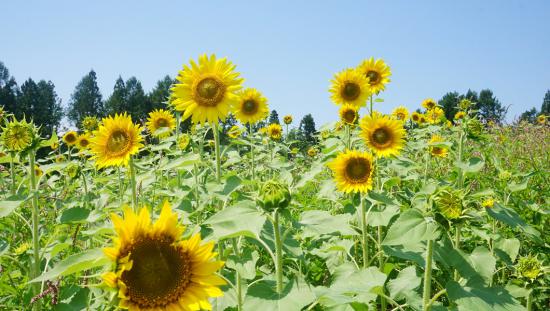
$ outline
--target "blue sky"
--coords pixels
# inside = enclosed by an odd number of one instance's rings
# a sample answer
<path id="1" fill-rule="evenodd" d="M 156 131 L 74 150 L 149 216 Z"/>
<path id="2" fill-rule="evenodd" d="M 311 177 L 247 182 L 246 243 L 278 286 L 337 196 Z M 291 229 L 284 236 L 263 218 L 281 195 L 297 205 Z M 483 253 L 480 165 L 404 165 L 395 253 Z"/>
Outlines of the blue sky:
<path id="1" fill-rule="evenodd" d="M 0 24 L 3 34 L 0 58 L 20 84 L 27 78 L 52 80 L 65 105 L 78 81 L 92 68 L 97 72 L 100 88 L 105 99 L 110 94 L 116 78 L 136 76 L 148 92 L 165 74 L 174 76 L 183 64 L 205 52 L 228 57 L 247 80 L 244 85 L 260 89 L 269 100 L 270 107 L 277 110 L 280 116 L 291 113 L 297 118 L 311 112 L 318 125 L 334 120 L 338 108 L 330 102 L 328 92 L 329 82 L 335 72 L 357 65 L 362 59 L 372 56 L 384 58 L 392 70 L 392 82 L 381 96 L 386 101 L 375 108 L 387 113 L 400 104 L 415 109 L 425 97 L 439 99 L 448 91 L 466 92 L 468 88 L 475 90 L 491 88 L 504 105 L 509 106 L 508 120 L 532 107 L 540 108 L 544 94 L 550 87 L 550 1 L 246 1 L 5 1 L 0 12 Z"/>

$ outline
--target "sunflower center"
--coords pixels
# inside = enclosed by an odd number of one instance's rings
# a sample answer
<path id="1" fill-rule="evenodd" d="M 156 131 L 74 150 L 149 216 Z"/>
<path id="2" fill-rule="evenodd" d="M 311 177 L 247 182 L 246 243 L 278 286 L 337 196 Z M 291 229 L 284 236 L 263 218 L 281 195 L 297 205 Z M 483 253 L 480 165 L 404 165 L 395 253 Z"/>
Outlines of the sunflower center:
<path id="1" fill-rule="evenodd" d="M 341 94 L 343 98 L 349 101 L 355 100 L 359 97 L 361 90 L 359 85 L 353 82 L 346 82 L 342 90 Z"/>
<path id="2" fill-rule="evenodd" d="M 70 143 L 75 141 L 76 139 L 76 137 L 72 134 L 70 134 L 66 136 L 66 141 Z"/>
<path id="3" fill-rule="evenodd" d="M 349 159 L 345 169 L 346 173 L 346 176 L 350 179 L 355 182 L 363 182 L 367 180 L 370 176 L 371 172 L 371 168 L 370 163 L 366 159 L 360 158 Z"/>
<path id="4" fill-rule="evenodd" d="M 89 145 L 89 141 L 85 139 L 83 139 L 80 141 L 80 145 L 83 147 L 85 147 Z"/>
<path id="5" fill-rule="evenodd" d="M 374 71 L 371 70 L 366 73 L 366 77 L 369 78 L 369 83 L 370 85 L 374 85 L 378 83 L 380 79 L 380 75 L 378 72 Z"/>
<path id="6" fill-rule="evenodd" d="M 203 78 L 198 84 L 197 83 L 195 100 L 201 105 L 206 106 L 215 106 L 223 99 L 225 92 L 225 87 L 223 83 L 219 80 L 213 77 Z"/>
<path id="7" fill-rule="evenodd" d="M 356 117 L 356 113 L 355 111 L 350 109 L 344 112 L 344 121 L 348 123 L 353 123 L 355 121 Z"/>
<path id="8" fill-rule="evenodd" d="M 432 154 L 434 154 L 438 155 L 443 153 L 443 148 L 439 147 L 432 147 Z"/>
<path id="9" fill-rule="evenodd" d="M 156 124 L 158 128 L 167 127 L 169 126 L 169 123 L 167 119 L 163 118 L 159 118 L 156 123 Z"/>
<path id="10" fill-rule="evenodd" d="M 121 130 L 117 130 L 112 133 L 108 139 L 107 144 L 106 146 L 108 151 L 112 153 L 118 153 L 124 151 L 124 150 L 127 146 L 129 142 L 129 138 L 127 133 L 125 131 Z"/>
<path id="11" fill-rule="evenodd" d="M 378 145 L 384 145 L 390 142 L 391 138 L 391 134 L 387 129 L 383 128 L 378 128 L 373 132 L 372 136 L 372 140 Z"/>
<path id="12" fill-rule="evenodd" d="M 176 301 L 181 297 L 191 280 L 191 262 L 188 253 L 182 250 L 173 244 L 173 240 L 169 238 L 146 238 L 138 239 L 129 251 L 132 264 L 132 268 L 128 271 L 124 271 L 121 276 L 122 280 L 127 287 L 127 294 L 130 301 L 142 308 L 150 308 L 163 307 Z"/>
<path id="13" fill-rule="evenodd" d="M 242 106 L 242 111 L 243 113 L 248 115 L 252 115 L 256 113 L 258 109 L 258 105 L 255 100 L 249 99 L 247 100 L 245 100 Z"/>

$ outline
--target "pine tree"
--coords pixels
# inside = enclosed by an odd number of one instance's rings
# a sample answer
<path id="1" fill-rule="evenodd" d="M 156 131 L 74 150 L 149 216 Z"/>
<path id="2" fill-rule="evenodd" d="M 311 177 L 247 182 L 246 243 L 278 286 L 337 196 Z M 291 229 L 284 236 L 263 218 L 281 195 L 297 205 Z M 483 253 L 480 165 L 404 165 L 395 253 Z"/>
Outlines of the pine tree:
<path id="1" fill-rule="evenodd" d="M 506 112 L 506 108 L 502 107 L 500 101 L 494 96 L 492 91 L 488 89 L 483 89 L 485 90 L 480 91 L 479 96 L 477 107 L 479 110 L 479 114 L 482 120 L 486 122 L 491 121 L 498 123 L 501 123 L 504 119 Z"/>
<path id="2" fill-rule="evenodd" d="M 541 108 L 541 114 L 543 114 L 547 116 L 550 116 L 550 90 L 547 90 L 547 91 L 543 100 L 543 102 Z"/>
<path id="3" fill-rule="evenodd" d="M 175 81 L 170 76 L 166 75 L 164 78 L 158 81 L 154 89 L 147 95 L 149 103 L 150 109 L 155 109 L 166 108 L 165 102 L 167 102 L 169 98 L 170 94 L 170 89 L 172 85 Z"/>
<path id="4" fill-rule="evenodd" d="M 315 123 L 313 118 L 311 114 L 308 114 L 303 117 L 301 121 L 300 120 L 299 130 L 303 132 L 304 138 L 309 144 L 315 144 L 317 140 L 315 135 L 316 135 Z"/>
<path id="5" fill-rule="evenodd" d="M 42 80 L 37 84 L 30 78 L 22 84 L 21 89 L 17 97 L 17 106 L 19 107 L 21 115 L 16 115 L 16 117 L 21 118 L 25 117 L 28 120 L 32 119 L 36 125 L 40 126 L 40 131 L 42 136 L 47 137 L 58 127 L 62 117 L 62 110 L 59 98 L 57 96 L 54 85 L 51 81 L 47 81 Z"/>
<path id="6" fill-rule="evenodd" d="M 280 124 L 280 123 L 277 111 L 276 110 L 272 110 L 269 116 L 269 124 L 274 124 L 272 123 Z"/>
<path id="7" fill-rule="evenodd" d="M 18 115 L 23 115 L 18 111 L 18 107 L 16 103 L 17 93 L 18 95 L 19 90 L 18 86 L 14 77 L 10 77 L 9 71 L 1 61 L 0 64 L 0 105 L 2 105 L 5 111 Z"/>
<path id="8" fill-rule="evenodd" d="M 131 77 L 126 81 L 127 101 L 128 108 L 126 111 L 131 115 L 134 122 L 143 122 L 147 117 L 147 115 L 151 110 L 144 91 L 140 81 L 135 77 Z"/>
<path id="9" fill-rule="evenodd" d="M 97 77 L 95 71 L 91 70 L 88 74 L 83 77 L 77 85 L 72 95 L 70 100 L 67 114 L 70 120 L 79 125 L 83 118 L 87 116 L 94 116 L 103 117 L 106 113 L 101 93 L 97 84 Z"/>
<path id="10" fill-rule="evenodd" d="M 458 110 L 457 106 L 460 100 L 460 97 L 458 92 L 450 92 L 446 94 L 438 101 L 438 103 L 442 108 L 444 110 L 445 116 L 448 120 L 453 120 L 455 114 Z"/>
<path id="11" fill-rule="evenodd" d="M 110 95 L 105 104 L 105 107 L 107 111 L 107 114 L 111 115 L 128 110 L 127 101 L 127 93 L 125 83 L 123 79 L 119 76 L 115 83 L 112 94 Z"/>

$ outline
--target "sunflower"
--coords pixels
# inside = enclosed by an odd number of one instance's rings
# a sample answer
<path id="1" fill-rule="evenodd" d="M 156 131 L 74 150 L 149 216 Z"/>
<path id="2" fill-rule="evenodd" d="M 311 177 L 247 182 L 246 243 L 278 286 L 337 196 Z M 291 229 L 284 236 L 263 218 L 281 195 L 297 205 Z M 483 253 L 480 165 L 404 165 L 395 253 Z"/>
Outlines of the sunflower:
<path id="1" fill-rule="evenodd" d="M 291 124 L 293 122 L 293 118 L 292 115 L 285 115 L 283 119 L 283 122 L 287 125 Z"/>
<path id="2" fill-rule="evenodd" d="M 75 145 L 77 140 L 78 136 L 77 132 L 73 131 L 69 131 L 64 134 L 62 140 L 63 138 L 64 143 L 68 145 L 68 146 L 72 146 Z"/>
<path id="3" fill-rule="evenodd" d="M 354 69 L 347 69 L 335 75 L 330 88 L 331 96 L 332 101 L 337 104 L 346 104 L 354 106 L 358 108 L 365 105 L 367 100 L 370 95 L 368 79 L 358 71 Z"/>
<path id="4" fill-rule="evenodd" d="M 231 138 L 234 139 L 238 137 L 242 134 L 242 131 L 240 127 L 236 125 L 234 125 L 227 131 L 227 135 Z"/>
<path id="5" fill-rule="evenodd" d="M 314 147 L 310 147 L 307 152 L 307 153 L 310 157 L 314 157 L 316 156 L 318 152 L 316 148 Z"/>
<path id="6" fill-rule="evenodd" d="M 385 85 L 391 81 L 389 78 L 391 74 L 390 67 L 381 59 L 375 59 L 372 57 L 363 61 L 357 68 L 368 80 L 371 92 L 377 94 L 385 89 Z"/>
<path id="7" fill-rule="evenodd" d="M 267 104 L 267 100 L 260 92 L 253 88 L 247 88 L 239 93 L 238 101 L 236 103 L 233 108 L 233 112 L 235 116 L 241 123 L 246 124 L 254 124 L 261 120 L 265 119 L 269 113 L 268 105 Z"/>
<path id="8" fill-rule="evenodd" d="M 40 177 L 43 175 L 43 170 L 37 165 L 35 165 L 34 170 L 35 176 L 39 178 Z"/>
<path id="9" fill-rule="evenodd" d="M 445 140 L 439 135 L 435 134 L 431 137 L 431 138 L 429 142 L 429 149 L 432 156 L 436 157 L 443 158 L 447 157 L 448 153 L 448 148 L 445 146 L 440 144 Z"/>
<path id="10" fill-rule="evenodd" d="M 2 128 L 2 134 L 0 137 L 1 142 L 7 151 L 14 152 L 24 152 L 30 149 L 34 146 L 38 139 L 37 130 L 33 123 L 29 123 L 25 120 L 19 121 L 13 118 L 13 120 L 7 123 L 5 128 Z"/>
<path id="11" fill-rule="evenodd" d="M 162 109 L 157 109 L 150 112 L 147 121 L 146 125 L 152 135 L 162 138 L 169 136 L 176 126 L 176 121 L 173 115 L 169 111 Z"/>
<path id="12" fill-rule="evenodd" d="M 50 144 L 50 148 L 53 150 L 57 150 L 58 146 L 59 148 L 59 143 L 58 141 L 54 141 Z"/>
<path id="13" fill-rule="evenodd" d="M 125 113 L 121 114 L 116 114 L 114 117 L 110 116 L 102 120 L 102 124 L 99 127 L 93 134 L 94 138 L 91 138 L 91 150 L 94 154 L 93 159 L 96 159 L 96 166 L 100 168 L 108 166 L 116 166 L 127 165 L 131 155 L 136 154 L 143 145 L 142 142 L 143 138 L 140 133 L 141 129 L 139 125 L 133 124 L 131 118 Z"/>
<path id="14" fill-rule="evenodd" d="M 418 123 L 419 125 L 423 125 L 423 124 L 427 123 L 427 119 L 425 114 L 421 114 L 419 115 L 419 119 Z"/>
<path id="15" fill-rule="evenodd" d="M 434 107 L 434 108 L 427 111 L 426 113 L 426 117 L 429 123 L 433 124 L 437 124 L 441 122 L 444 118 L 444 112 L 442 108 L 438 107 Z"/>
<path id="16" fill-rule="evenodd" d="M 490 197 L 486 199 L 482 202 L 482 207 L 487 208 L 492 208 L 494 206 L 495 200 L 491 197 Z"/>
<path id="17" fill-rule="evenodd" d="M 84 150 L 89 148 L 90 140 L 90 134 L 88 133 L 85 133 L 78 135 L 76 143 L 77 148 L 81 150 Z"/>
<path id="18" fill-rule="evenodd" d="M 464 111 L 459 111 L 454 115 L 454 119 L 456 120 L 460 120 L 464 118 L 466 114 L 465 113 Z"/>
<path id="19" fill-rule="evenodd" d="M 223 296 L 223 292 L 218 287 L 226 284 L 224 280 L 215 274 L 225 263 L 215 259 L 216 253 L 212 252 L 214 241 L 202 244 L 200 234 L 195 234 L 188 240 L 180 239 L 185 227 L 178 225 L 177 215 L 172 210 L 169 204 L 165 202 L 158 220 L 152 224 L 148 209 L 143 207 L 137 215 L 127 206 L 124 211 L 124 219 L 114 213 L 111 216 L 117 236 L 114 240 L 114 247 L 103 249 L 106 256 L 114 262 L 114 271 L 107 272 L 102 276 L 106 285 L 118 291 L 119 307 L 135 311 L 164 310 L 176 311 L 181 310 L 213 310 L 207 298 Z"/>
<path id="20" fill-rule="evenodd" d="M 185 65 L 176 78 L 179 82 L 172 87 L 172 103 L 177 111 L 183 112 L 183 120 L 192 116 L 192 122 L 196 124 L 208 122 L 212 124 L 225 119 L 229 112 L 232 105 L 238 102 L 239 97 L 235 94 L 241 87 L 243 79 L 239 77 L 239 73 L 234 71 L 235 66 L 225 58 L 220 59 L 216 59 L 215 55 L 208 56 L 204 54 L 199 57 L 198 63 L 192 60 L 190 62 L 190 66 Z"/>
<path id="21" fill-rule="evenodd" d="M 415 111 L 411 115 L 411 120 L 416 123 L 419 123 L 421 114 Z"/>
<path id="22" fill-rule="evenodd" d="M 409 112 L 407 108 L 403 106 L 398 106 L 393 110 L 391 115 L 396 119 L 399 120 L 403 121 L 407 121 L 407 120 L 409 116 Z"/>
<path id="23" fill-rule="evenodd" d="M 463 196 L 458 190 L 450 189 L 444 189 L 437 194 L 435 198 L 436 206 L 439 211 L 443 216 L 449 220 L 457 220 L 463 213 Z"/>
<path id="24" fill-rule="evenodd" d="M 362 132 L 361 134 L 367 145 L 380 157 L 386 157 L 398 155 L 403 147 L 404 141 L 405 131 L 403 127 L 403 122 L 384 116 L 377 115 L 373 117 L 366 116 L 361 120 L 360 125 Z"/>
<path id="25" fill-rule="evenodd" d="M 341 191 L 346 193 L 355 192 L 360 192 L 364 193 L 373 188 L 373 176 L 374 170 L 373 161 L 373 157 L 370 153 L 353 150 L 348 150 L 342 153 L 341 153 L 332 161 L 328 165 L 333 172 L 337 188 Z"/>
<path id="26" fill-rule="evenodd" d="M 267 128 L 266 131 L 269 137 L 274 140 L 280 140 L 282 137 L 282 128 L 279 124 L 275 123 L 271 123 Z"/>
<path id="27" fill-rule="evenodd" d="M 179 138 L 178 142 L 178 146 L 181 150 L 185 150 L 188 146 L 190 143 L 190 136 L 187 134 L 182 134 Z"/>
<path id="28" fill-rule="evenodd" d="M 426 110 L 430 110 L 436 107 L 437 106 L 437 102 L 434 99 L 430 98 L 426 98 L 421 104 Z"/>
<path id="29" fill-rule="evenodd" d="M 340 119 L 343 123 L 350 125 L 354 125 L 358 118 L 358 112 L 356 107 L 351 105 L 342 105 L 339 111 Z"/>
<path id="30" fill-rule="evenodd" d="M 540 114 L 537 118 L 537 123 L 544 125 L 545 124 L 547 119 L 546 116 L 541 114 L 541 116 Z"/>
<path id="31" fill-rule="evenodd" d="M 87 116 L 85 117 L 84 117 L 81 123 L 82 129 L 85 131 L 91 132 L 97 129 L 99 125 L 99 120 L 95 117 L 91 116 Z"/>

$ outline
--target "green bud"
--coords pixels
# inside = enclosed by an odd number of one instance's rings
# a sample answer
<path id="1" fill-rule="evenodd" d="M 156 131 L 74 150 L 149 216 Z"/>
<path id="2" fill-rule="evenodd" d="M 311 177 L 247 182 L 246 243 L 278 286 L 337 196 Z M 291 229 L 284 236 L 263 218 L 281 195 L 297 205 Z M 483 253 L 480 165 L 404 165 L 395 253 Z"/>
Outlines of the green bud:
<path id="1" fill-rule="evenodd" d="M 531 280 L 533 280 L 537 278 L 541 272 L 542 269 L 541 264 L 535 256 L 529 255 L 528 256 L 519 258 L 518 262 L 515 267 L 517 274 L 521 277 Z"/>
<path id="2" fill-rule="evenodd" d="M 478 119 L 474 118 L 473 119 L 469 119 L 466 125 L 466 131 L 469 138 L 476 139 L 480 138 L 483 133 L 483 124 Z"/>
<path id="3" fill-rule="evenodd" d="M 266 212 L 271 212 L 278 208 L 281 209 L 286 208 L 289 204 L 291 200 L 291 195 L 289 190 L 287 186 L 279 182 L 274 180 L 270 180 L 263 184 L 261 188 L 259 194 L 258 203 Z"/>

